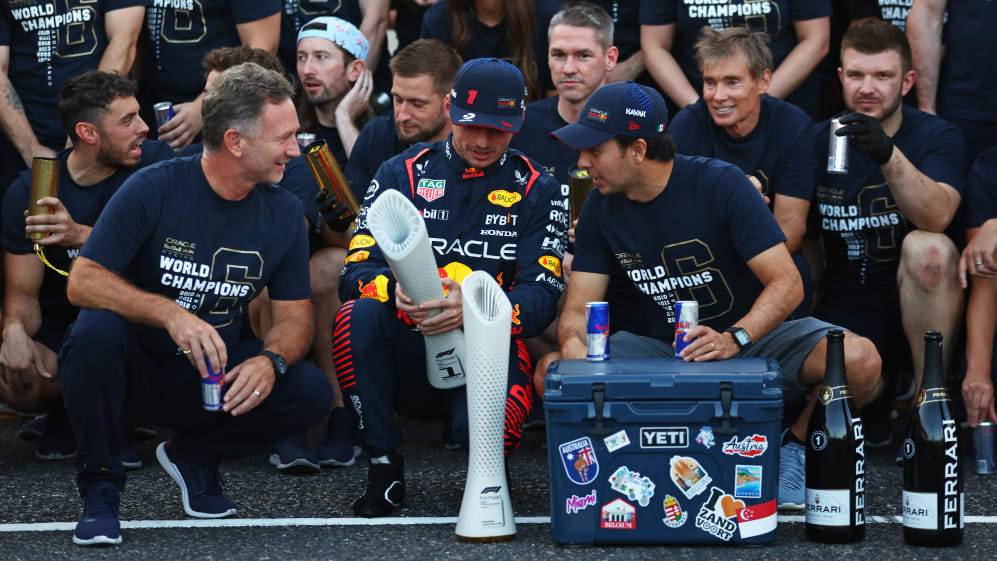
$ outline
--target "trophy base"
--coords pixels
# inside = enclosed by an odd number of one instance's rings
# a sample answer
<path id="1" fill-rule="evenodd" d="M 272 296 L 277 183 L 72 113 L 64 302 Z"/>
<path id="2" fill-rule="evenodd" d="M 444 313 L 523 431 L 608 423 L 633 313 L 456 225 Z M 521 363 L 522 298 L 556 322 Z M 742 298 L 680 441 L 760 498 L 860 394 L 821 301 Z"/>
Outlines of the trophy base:
<path id="1" fill-rule="evenodd" d="M 493 543 L 497 542 L 510 541 L 515 539 L 517 534 L 515 533 L 497 536 L 485 536 L 481 537 L 473 536 L 463 536 L 457 533 L 457 536 L 460 540 L 473 543 Z"/>

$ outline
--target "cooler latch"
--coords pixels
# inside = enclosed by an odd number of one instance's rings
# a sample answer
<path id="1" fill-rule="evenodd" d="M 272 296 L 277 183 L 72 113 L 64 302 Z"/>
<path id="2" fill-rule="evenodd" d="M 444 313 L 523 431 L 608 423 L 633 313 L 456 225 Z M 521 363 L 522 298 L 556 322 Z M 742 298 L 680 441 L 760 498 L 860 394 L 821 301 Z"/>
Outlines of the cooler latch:
<path id="1" fill-rule="evenodd" d="M 595 412 L 595 426 L 588 431 L 588 434 L 595 436 L 601 436 L 608 435 L 612 430 L 603 426 L 604 418 L 603 411 L 605 400 L 605 383 L 595 383 L 592 385 L 593 395 L 593 401 Z"/>
<path id="2" fill-rule="evenodd" d="M 721 434 L 733 434 L 737 433 L 737 429 L 731 425 L 732 386 L 732 382 L 720 382 L 720 397 L 722 413 L 720 426 L 713 426 L 714 432 Z"/>

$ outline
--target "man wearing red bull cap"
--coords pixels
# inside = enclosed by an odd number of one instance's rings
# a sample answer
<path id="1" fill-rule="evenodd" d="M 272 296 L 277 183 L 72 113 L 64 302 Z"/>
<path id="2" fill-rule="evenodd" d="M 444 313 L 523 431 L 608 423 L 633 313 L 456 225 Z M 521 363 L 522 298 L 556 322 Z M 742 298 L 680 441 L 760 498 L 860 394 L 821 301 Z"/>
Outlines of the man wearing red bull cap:
<path id="1" fill-rule="evenodd" d="M 785 321 L 802 299 L 802 282 L 784 242 L 786 238 L 761 197 L 739 168 L 716 159 L 676 155 L 672 140 L 664 131 L 668 113 L 663 99 L 657 91 L 630 82 L 605 85 L 592 94 L 575 122 L 551 133 L 580 152 L 578 166 L 588 170 L 598 191 L 590 193 L 576 226 L 575 258 L 558 330 L 561 355 L 543 357 L 577 359 L 586 357 L 586 302 L 610 301 L 611 357 L 674 357 L 675 301 L 699 301 L 700 324 L 685 334 L 686 348 L 677 356 L 686 361 L 706 361 L 740 357 L 775 358 L 781 366 L 784 400 L 800 405 L 809 391 L 823 380 L 827 331 L 835 326 L 812 318 Z M 846 368 L 853 395 L 860 404 L 868 402 L 878 388 L 880 358 L 870 340 L 846 332 Z M 799 476 L 799 491 L 803 492 L 803 455 L 793 463 L 781 463 L 779 471 L 788 470 Z M 809 409 L 793 424 L 793 430 L 805 431 Z"/>
<path id="2" fill-rule="evenodd" d="M 404 469 L 400 453 L 401 431 L 393 416 L 395 412 L 420 418 L 452 418 L 450 428 L 458 433 L 466 421 L 464 390 L 434 390 L 429 384 L 425 370 L 423 337 L 462 328 L 460 281 L 473 270 L 486 270 L 506 289 L 513 307 L 512 332 L 505 428 L 507 455 L 518 446 L 522 423 L 532 407 L 531 364 L 521 338 L 534 336 L 553 320 L 562 287 L 560 259 L 542 248 L 545 235 L 564 239 L 569 214 L 561 201 L 558 183 L 533 160 L 508 146 L 512 136 L 522 126 L 525 89 L 520 70 L 498 59 L 475 59 L 464 64 L 445 103 L 454 129 L 447 139 L 431 144 L 419 143 L 384 163 L 377 172 L 365 196 L 340 283 L 340 296 L 346 302 L 337 314 L 333 348 L 341 388 L 355 408 L 362 441 L 371 456 L 366 491 L 352 506 L 356 515 L 373 517 L 389 515 L 404 499 Z M 448 297 L 416 306 L 398 284 L 367 226 L 367 211 L 375 199 L 386 189 L 395 189 L 410 199 L 422 214 Z M 443 309 L 438 315 L 427 317 L 432 309 Z"/>

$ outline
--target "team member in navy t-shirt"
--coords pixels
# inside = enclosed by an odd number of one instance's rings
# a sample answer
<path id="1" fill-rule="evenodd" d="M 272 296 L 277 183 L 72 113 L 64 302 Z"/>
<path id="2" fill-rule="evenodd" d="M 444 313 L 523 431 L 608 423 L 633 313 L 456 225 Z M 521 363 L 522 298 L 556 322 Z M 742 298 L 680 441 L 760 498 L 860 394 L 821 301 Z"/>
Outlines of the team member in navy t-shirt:
<path id="1" fill-rule="evenodd" d="M 216 48 L 241 45 L 260 48 L 276 54 L 279 43 L 281 0 L 150 0 L 146 16 L 147 35 L 141 101 L 149 121 L 153 122 L 152 105 L 161 101 L 172 101 L 175 117 L 158 129 L 158 138 L 168 141 L 173 148 L 178 150 L 190 144 L 201 131 L 201 105 L 203 101 L 204 75 L 201 69 L 201 61 L 206 54 Z"/>
<path id="2" fill-rule="evenodd" d="M 60 88 L 69 79 L 96 68 L 127 74 L 133 63 L 137 38 L 142 24 L 146 0 L 95 0 L 71 7 L 67 3 L 44 0 L 0 0 L 0 130 L 0 191 L 6 188 L 17 172 L 30 163 L 32 156 L 52 156 L 66 146 L 66 131 L 58 118 L 56 104 Z"/>
<path id="3" fill-rule="evenodd" d="M 802 298 L 801 280 L 784 243 L 785 237 L 758 193 L 738 167 L 713 159 L 675 155 L 672 141 L 663 131 L 668 117 L 665 102 L 657 91 L 630 82 L 605 85 L 590 97 L 576 122 L 552 133 L 565 143 L 580 150 L 579 166 L 589 171 L 596 188 L 586 201 L 577 225 L 573 269 L 557 332 L 562 351 L 544 359 L 580 359 L 586 357 L 586 302 L 607 300 L 610 311 L 612 357 L 674 357 L 675 301 L 699 300 L 699 325 L 686 334 L 687 347 L 678 355 L 686 361 L 708 361 L 736 357 L 762 356 L 776 359 L 782 367 L 784 400 L 800 404 L 808 392 L 822 381 L 824 375 L 825 335 L 831 325 L 812 318 L 784 321 Z M 845 342 L 848 379 L 856 400 L 863 403 L 874 394 L 879 375 L 879 357 L 870 341 L 847 332 Z M 786 444 L 781 450 L 779 502 L 801 508 L 804 501 L 804 447 Z M 809 412 L 792 422 L 791 432 L 803 439 Z M 538 371 L 535 381 L 540 384 L 545 373 Z"/>
<path id="4" fill-rule="evenodd" d="M 960 319 L 962 295 L 956 277 L 957 248 L 944 233 L 961 202 L 965 146 L 958 129 L 942 120 L 900 103 L 914 82 L 909 46 L 903 33 L 886 21 L 868 20 L 856 24 L 842 37 L 840 75 L 846 109 L 854 112 L 840 117 L 846 125 L 836 133 L 849 136 L 848 174 L 829 174 L 819 165 L 816 184 L 816 197 L 826 265 L 821 282 L 823 297 L 814 316 L 847 327 L 873 340 L 883 357 L 885 389 L 882 399 L 865 413 L 867 444 L 886 445 L 891 437 L 889 415 L 893 402 L 897 370 L 912 361 L 917 384 L 921 379 L 923 364 L 923 333 L 931 328 L 943 332 L 946 359 L 950 357 Z M 829 120 L 816 127 L 816 157 L 822 159 L 828 154 Z"/>
<path id="5" fill-rule="evenodd" d="M 83 307 L 59 355 L 62 389 L 80 449 L 77 483 L 85 504 L 73 541 L 82 545 L 121 542 L 118 508 L 125 477 L 118 460 L 120 444 L 114 427 L 121 414 L 175 428 L 175 437 L 157 447 L 157 459 L 182 490 L 183 509 L 192 517 L 217 518 L 235 514 L 236 506 L 221 493 L 219 462 L 242 455 L 261 443 L 303 430 L 325 417 L 331 398 L 330 384 L 318 368 L 298 360 L 305 354 L 311 330 L 307 241 L 300 203 L 290 194 L 270 184 L 280 180 L 287 160 L 298 155 L 292 85 L 279 74 L 248 62 L 226 71 L 206 95 L 203 106 L 205 154 L 171 160 L 140 170 L 121 187 L 100 216 L 69 277 L 67 292 L 70 302 Z M 269 292 L 273 325 L 261 342 L 239 340 L 245 307 L 265 286 Z M 209 375 L 209 363 L 214 370 L 225 372 L 226 388 L 221 412 L 202 409 L 202 379 Z"/>
<path id="6" fill-rule="evenodd" d="M 775 68 L 769 94 L 792 102 L 814 116 L 817 110 L 818 80 L 814 70 L 827 52 L 830 38 L 829 16 L 831 12 L 830 0 L 733 0 L 721 3 L 674 0 L 641 0 L 641 43 L 646 65 L 663 92 L 680 108 L 692 103 L 697 99 L 701 77 L 695 61 L 693 46 L 704 26 L 723 29 L 735 26 L 745 26 L 769 35 Z"/>
<path id="7" fill-rule="evenodd" d="M 135 83 L 110 72 L 92 71 L 66 82 L 60 93 L 59 112 L 74 146 L 59 154 L 58 196 L 43 200 L 42 206 L 53 208 L 54 214 L 26 218 L 32 172 L 22 172 L 5 194 L 3 208 L 3 240 L 6 275 L 6 293 L 4 298 L 3 339 L 0 349 L 0 399 L 23 411 L 46 411 L 48 416 L 35 453 L 42 459 L 63 459 L 75 457 L 75 443 L 59 390 L 56 357 L 66 332 L 79 310 L 67 301 L 65 277 L 54 269 L 68 271 L 103 207 L 118 188 L 136 169 L 174 156 L 166 143 L 144 140 L 149 127 L 139 118 Z M 51 232 L 37 242 L 51 267 L 47 268 L 35 254 L 34 243 L 25 233 Z M 136 451 L 131 447 L 127 463 L 140 465 Z"/>
<path id="8" fill-rule="evenodd" d="M 970 287 L 966 316 L 967 347 L 966 351 L 967 365 L 966 376 L 962 385 L 962 393 L 970 426 L 975 426 L 981 421 L 989 420 L 997 422 L 997 415 L 994 410 L 993 359 L 995 327 L 997 323 L 997 295 L 993 279 L 997 274 L 997 147 L 992 147 L 981 154 L 971 168 L 967 186 L 967 203 L 968 215 L 967 246 L 960 257 L 959 272 L 963 289 Z"/>
<path id="9" fill-rule="evenodd" d="M 810 316 L 813 285 L 808 262 L 800 250 L 812 196 L 816 161 L 813 155 L 814 138 L 812 124 L 807 114 L 795 106 L 766 94 L 771 81 L 772 56 L 762 35 L 743 28 L 732 28 L 721 31 L 706 27 L 696 45 L 697 57 L 703 78 L 703 97 L 677 114 L 668 127 L 680 154 L 716 158 L 737 165 L 768 200 L 773 213 L 787 239 L 786 243 L 804 282 L 804 299 L 791 318 Z"/>

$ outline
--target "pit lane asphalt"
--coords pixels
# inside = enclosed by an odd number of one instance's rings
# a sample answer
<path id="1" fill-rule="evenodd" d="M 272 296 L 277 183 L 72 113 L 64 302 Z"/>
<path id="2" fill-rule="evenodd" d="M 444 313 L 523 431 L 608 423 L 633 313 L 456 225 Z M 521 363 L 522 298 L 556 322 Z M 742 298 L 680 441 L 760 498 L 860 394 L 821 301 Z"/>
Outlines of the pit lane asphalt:
<path id="1" fill-rule="evenodd" d="M 680 559 L 684 560 L 783 559 L 987 559 L 997 559 L 997 523 L 967 523 L 963 546 L 945 549 L 915 548 L 904 545 L 899 523 L 868 523 L 866 540 L 857 544 L 830 546 L 805 541 L 803 523 L 780 523 L 776 542 L 759 548 L 705 547 L 620 546 L 565 548 L 552 543 L 549 523 L 520 523 L 515 541 L 493 544 L 470 544 L 456 539 L 453 524 L 369 526 L 306 526 L 284 525 L 264 527 L 123 529 L 124 544 L 116 547 L 82 548 L 71 544 L 71 531 L 0 532 L 0 560 L 102 559 L 209 559 L 214 560 L 393 559 L 554 559 L 587 560 Z M 266 463 L 266 453 L 262 452 L 222 467 L 227 495 L 240 506 L 239 519 L 353 518 L 349 503 L 362 491 L 365 482 L 366 458 L 350 469 L 326 469 L 314 476 L 284 476 Z M 32 443 L 16 437 L 22 419 L 4 417 L 0 419 L 0 524 L 75 523 L 82 507 L 74 486 L 72 462 L 43 462 L 34 458 Z M 442 450 L 439 424 L 405 421 L 407 503 L 394 514 L 403 517 L 455 517 L 460 509 L 467 453 Z M 130 472 L 121 507 L 121 520 L 185 520 L 177 487 L 155 462 L 154 447 L 161 439 L 138 442 L 145 468 Z M 549 516 L 546 454 L 543 431 L 527 431 L 521 448 L 510 460 L 509 484 L 517 517 Z M 868 450 L 867 515 L 890 516 L 900 514 L 902 469 L 893 466 L 894 447 Z M 996 515 L 997 477 L 966 473 L 966 516 Z"/>

